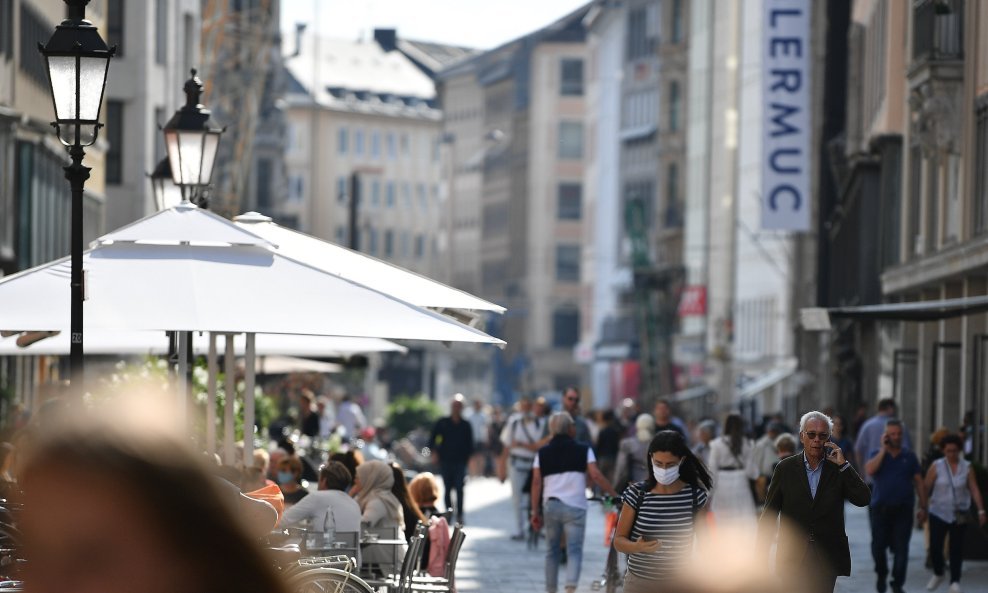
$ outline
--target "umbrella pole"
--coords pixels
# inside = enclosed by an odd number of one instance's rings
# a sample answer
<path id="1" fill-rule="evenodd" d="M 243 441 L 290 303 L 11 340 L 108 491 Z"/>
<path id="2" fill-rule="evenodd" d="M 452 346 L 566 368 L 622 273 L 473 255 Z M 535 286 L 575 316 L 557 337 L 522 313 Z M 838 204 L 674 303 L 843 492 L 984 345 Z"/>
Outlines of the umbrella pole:
<path id="1" fill-rule="evenodd" d="M 206 451 L 211 455 L 216 453 L 216 401 L 218 366 L 217 359 L 217 337 L 215 333 L 209 331 L 209 338 L 207 360 L 207 368 L 208 372 L 207 385 L 206 420 Z"/>
<path id="2" fill-rule="evenodd" d="M 236 398 L 235 385 L 235 359 L 234 334 L 226 334 L 225 373 L 225 398 L 224 421 L 224 449 L 223 460 L 226 465 L 235 465 L 234 402 Z"/>
<path id="3" fill-rule="evenodd" d="M 253 435 L 255 420 L 255 365 L 256 361 L 255 342 L 255 333 L 246 333 L 245 367 L 244 423 L 244 467 L 251 467 L 253 463 Z"/>
<path id="4" fill-rule="evenodd" d="M 177 384 L 178 388 L 177 405 L 178 418 L 180 426 L 185 429 L 187 421 L 187 394 L 189 390 L 188 373 L 188 344 L 186 339 L 188 332 L 181 331 L 177 333 L 178 351 L 178 379 Z"/>

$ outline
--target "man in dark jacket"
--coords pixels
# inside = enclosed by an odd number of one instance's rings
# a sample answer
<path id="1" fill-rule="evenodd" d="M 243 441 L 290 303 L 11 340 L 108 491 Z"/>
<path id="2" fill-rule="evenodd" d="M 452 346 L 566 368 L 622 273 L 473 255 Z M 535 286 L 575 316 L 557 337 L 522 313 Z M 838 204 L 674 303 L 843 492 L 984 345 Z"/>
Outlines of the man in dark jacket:
<path id="1" fill-rule="evenodd" d="M 851 567 L 850 552 L 844 524 L 844 500 L 862 508 L 870 503 L 871 495 L 869 488 L 845 458 L 842 450 L 829 440 L 832 430 L 832 420 L 822 412 L 812 411 L 801 418 L 799 436 L 804 448 L 803 453 L 786 458 L 776 467 L 767 493 L 765 508 L 759 521 L 758 537 L 760 545 L 766 554 L 778 529 L 776 569 L 784 579 L 797 578 L 806 589 L 815 593 L 833 593 L 837 575 L 849 576 Z M 781 528 L 777 528 L 780 514 L 782 518 Z"/>
<path id="2" fill-rule="evenodd" d="M 429 444 L 433 457 L 438 461 L 445 488 L 445 503 L 447 510 L 453 510 L 452 491 L 456 490 L 456 521 L 463 523 L 464 482 L 468 462 L 473 453 L 474 443 L 471 425 L 463 416 L 464 398 L 461 394 L 456 394 L 451 404 L 451 415 L 438 420 L 432 431 Z"/>

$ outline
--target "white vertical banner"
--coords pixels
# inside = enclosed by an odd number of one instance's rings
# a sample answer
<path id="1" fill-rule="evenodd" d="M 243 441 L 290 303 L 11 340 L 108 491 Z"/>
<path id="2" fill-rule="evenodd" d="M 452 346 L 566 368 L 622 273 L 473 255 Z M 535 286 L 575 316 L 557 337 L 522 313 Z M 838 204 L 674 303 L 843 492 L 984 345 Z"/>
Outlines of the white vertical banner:
<path id="1" fill-rule="evenodd" d="M 767 230 L 809 231 L 811 222 L 810 165 L 811 128 L 810 105 L 812 45 L 810 24 L 813 3 L 802 0 L 764 0 L 763 70 L 763 120 L 762 207 L 761 228 Z"/>

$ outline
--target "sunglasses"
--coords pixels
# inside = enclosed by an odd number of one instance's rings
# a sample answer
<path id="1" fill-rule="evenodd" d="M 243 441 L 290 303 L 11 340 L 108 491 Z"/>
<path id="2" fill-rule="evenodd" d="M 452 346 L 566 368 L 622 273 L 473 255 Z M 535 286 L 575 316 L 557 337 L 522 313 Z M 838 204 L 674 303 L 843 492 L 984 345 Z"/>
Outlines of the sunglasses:
<path id="1" fill-rule="evenodd" d="M 824 432 L 816 432 L 809 431 L 802 433 L 810 440 L 820 440 L 825 441 L 830 438 L 830 433 Z"/>

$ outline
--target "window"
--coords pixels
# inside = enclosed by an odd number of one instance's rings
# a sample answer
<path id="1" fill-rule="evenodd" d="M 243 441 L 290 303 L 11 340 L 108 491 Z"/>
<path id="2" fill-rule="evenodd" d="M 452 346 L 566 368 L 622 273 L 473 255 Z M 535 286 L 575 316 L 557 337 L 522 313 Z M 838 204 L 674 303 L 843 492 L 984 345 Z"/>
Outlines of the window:
<path id="1" fill-rule="evenodd" d="M 343 226 L 337 226 L 335 234 L 337 244 L 342 245 L 346 243 L 346 228 Z"/>
<path id="2" fill-rule="evenodd" d="M 106 21 L 107 31 L 107 36 L 106 43 L 111 47 L 116 45 L 116 49 L 115 58 L 123 57 L 125 48 L 124 37 L 124 0 L 108 0 L 107 5 L 107 17 Z"/>
<path id="3" fill-rule="evenodd" d="M 21 2 L 21 14 L 19 44 L 21 68 L 36 84 L 45 89 L 45 94 L 49 93 L 49 79 L 44 59 L 37 46 L 37 42 L 44 42 L 51 37 L 53 29 L 42 16 L 38 14 L 32 5 Z"/>
<path id="4" fill-rule="evenodd" d="M 666 175 L 666 207 L 665 226 L 668 228 L 679 228 L 683 225 L 681 206 L 679 199 L 679 191 L 678 168 L 677 164 L 672 163 L 667 166 Z"/>
<path id="5" fill-rule="evenodd" d="M 395 183 L 389 181 L 386 185 L 386 206 L 389 208 L 394 207 L 395 203 Z"/>
<path id="6" fill-rule="evenodd" d="M 354 133 L 354 151 L 356 155 L 364 155 L 364 135 L 363 130 L 357 129 Z"/>
<path id="7" fill-rule="evenodd" d="M 165 64 L 167 60 L 168 19 L 168 4 L 167 0 L 156 0 L 155 7 L 156 18 L 155 31 L 155 62 L 158 64 Z"/>
<path id="8" fill-rule="evenodd" d="M 396 139 L 394 133 L 388 133 L 386 137 L 386 146 L 388 158 L 392 160 L 396 159 L 397 153 Z"/>
<path id="9" fill-rule="evenodd" d="M 652 219 L 654 221 L 654 205 L 655 201 L 654 194 L 655 190 L 652 180 L 642 180 L 640 181 L 632 181 L 625 184 L 624 189 L 624 206 L 621 212 L 627 212 L 630 207 L 639 208 L 639 206 L 632 206 L 633 203 L 640 202 L 640 211 L 643 218 L 641 223 L 644 228 L 650 228 Z M 625 233 L 627 233 L 627 217 L 622 215 L 622 220 L 625 227 Z"/>
<path id="10" fill-rule="evenodd" d="M 418 199 L 420 206 L 424 209 L 428 209 L 428 202 L 426 192 L 426 185 L 420 182 L 417 186 L 416 191 Z"/>
<path id="11" fill-rule="evenodd" d="M 409 137 L 407 133 L 402 133 L 400 139 L 401 151 L 402 155 L 407 157 L 409 154 L 410 146 Z"/>
<path id="12" fill-rule="evenodd" d="M 669 131 L 674 132 L 678 131 L 680 126 L 680 89 L 678 81 L 671 81 L 669 87 Z"/>
<path id="13" fill-rule="evenodd" d="M 120 184 L 123 180 L 123 117 L 124 106 L 122 101 L 107 101 L 106 126 L 106 136 L 109 146 L 106 156 L 106 166 L 105 179 L 108 184 Z"/>
<path id="14" fill-rule="evenodd" d="M 682 0 L 673 0 L 672 5 L 672 12 L 670 36 L 671 43 L 677 44 L 683 42 L 683 31 L 684 27 L 683 18 L 684 16 L 683 11 Z"/>
<path id="15" fill-rule="evenodd" d="M 394 234 L 392 230 L 386 230 L 384 233 L 384 253 L 385 257 L 392 257 L 394 253 Z"/>
<path id="16" fill-rule="evenodd" d="M 577 245 L 557 245 L 556 250 L 556 280 L 560 282 L 575 283 L 580 281 L 580 247 Z"/>
<path id="17" fill-rule="evenodd" d="M 381 157 L 380 134 L 376 131 L 371 131 L 371 146 L 370 150 L 371 154 L 371 157 L 377 159 Z"/>
<path id="18" fill-rule="evenodd" d="M 921 226 L 922 188 L 921 184 L 923 161 L 921 146 L 915 145 L 910 148 L 909 169 L 909 209 L 908 213 L 909 219 L 909 231 L 908 238 L 913 242 L 908 247 L 909 260 L 921 253 L 921 243 L 922 237 Z"/>
<path id="19" fill-rule="evenodd" d="M 375 178 L 371 183 L 371 202 L 372 206 L 379 206 L 380 202 L 380 182 Z"/>
<path id="20" fill-rule="evenodd" d="M 302 201 L 304 193 L 304 178 L 300 175 L 292 175 L 289 180 L 288 197 L 289 201 Z M 339 194 L 339 187 L 337 187 L 338 191 Z"/>
<path id="21" fill-rule="evenodd" d="M 368 252 L 373 255 L 376 255 L 378 248 L 378 239 L 377 230 L 373 228 L 368 228 L 367 232 L 368 242 Z"/>
<path id="22" fill-rule="evenodd" d="M 402 192 L 403 206 L 409 209 L 412 205 L 411 190 L 411 184 L 407 182 L 402 182 Z"/>
<path id="23" fill-rule="evenodd" d="M 558 155 L 560 159 L 581 159 L 583 156 L 583 122 L 565 121 L 559 122 L 559 140 Z"/>
<path id="24" fill-rule="evenodd" d="M 348 198 L 347 185 L 347 180 L 345 176 L 339 176 L 337 179 L 337 200 L 339 203 L 343 203 L 347 202 Z"/>
<path id="25" fill-rule="evenodd" d="M 657 33 L 658 21 L 656 3 L 629 10 L 627 23 L 626 56 L 627 61 L 632 61 L 654 55 L 657 47 Z"/>
<path id="26" fill-rule="evenodd" d="M 348 152 L 349 144 L 349 133 L 347 127 L 341 127 L 338 131 L 338 154 L 344 155 Z M 359 136 L 359 140 L 361 147 L 359 151 L 362 152 L 362 136 Z"/>
<path id="27" fill-rule="evenodd" d="M 154 135 L 154 160 L 155 166 L 166 157 L 166 153 L 163 135 L 159 133 Z M 155 107 L 155 125 L 158 129 L 166 123 L 166 119 L 165 110 L 160 107 Z"/>
<path id="28" fill-rule="evenodd" d="M 401 231 L 400 254 L 401 258 L 407 258 L 409 253 L 410 240 L 410 236 L 408 231 Z"/>
<path id="29" fill-rule="evenodd" d="M 975 163 L 980 164 L 975 169 L 975 224 L 974 233 L 979 234 L 988 232 L 988 166 L 984 165 L 988 162 L 988 97 L 982 97 L 977 102 L 979 106 L 976 112 L 975 153 Z"/>
<path id="30" fill-rule="evenodd" d="M 11 59 L 13 53 L 13 10 L 14 0 L 0 0 L 0 56 L 6 56 Z"/>
<path id="31" fill-rule="evenodd" d="M 415 236 L 414 251 L 414 256 L 417 258 L 421 258 L 424 256 L 425 244 L 425 238 L 423 234 L 419 234 Z"/>
<path id="32" fill-rule="evenodd" d="M 564 308 L 553 311 L 552 324 L 552 345 L 556 348 L 572 348 L 579 342 L 579 331 L 580 319 L 579 310 L 574 308 Z"/>
<path id="33" fill-rule="evenodd" d="M 183 34 L 184 38 L 183 61 L 183 67 L 182 72 L 190 72 L 191 68 L 198 62 L 197 53 L 199 38 L 195 24 L 195 18 L 193 14 L 187 13 L 183 16 Z"/>
<path id="34" fill-rule="evenodd" d="M 559 220 L 580 220 L 582 216 L 582 186 L 578 183 L 561 183 L 558 187 L 558 193 L 557 216 Z"/>
<path id="35" fill-rule="evenodd" d="M 561 60 L 561 79 L 560 94 L 564 96 L 582 96 L 584 92 L 583 59 L 576 59 L 567 58 Z"/>
<path id="36" fill-rule="evenodd" d="M 259 211 L 264 213 L 269 212 L 273 202 L 271 188 L 272 169 L 273 165 L 270 159 L 258 159 L 257 163 L 256 180 L 256 204 Z"/>

